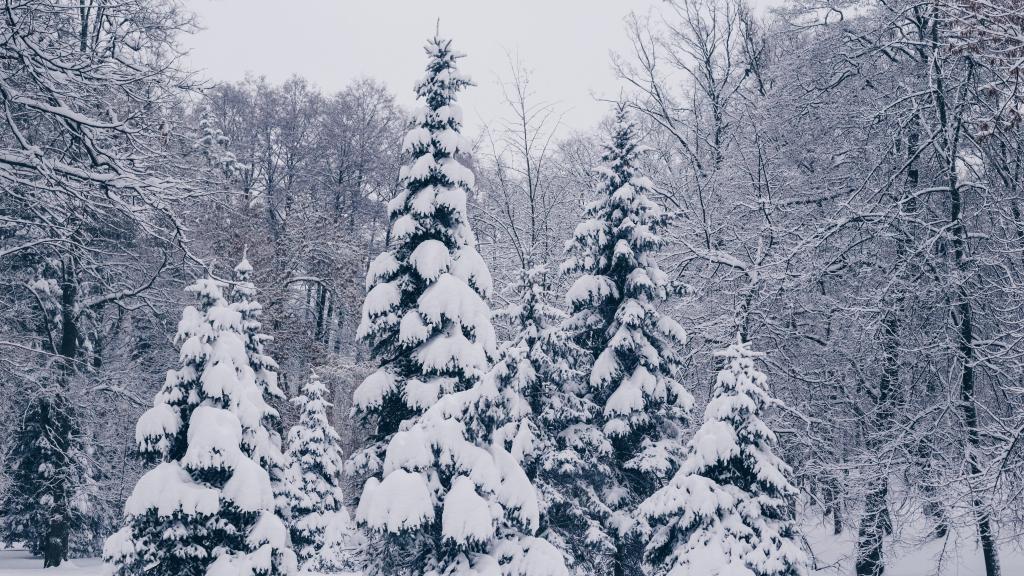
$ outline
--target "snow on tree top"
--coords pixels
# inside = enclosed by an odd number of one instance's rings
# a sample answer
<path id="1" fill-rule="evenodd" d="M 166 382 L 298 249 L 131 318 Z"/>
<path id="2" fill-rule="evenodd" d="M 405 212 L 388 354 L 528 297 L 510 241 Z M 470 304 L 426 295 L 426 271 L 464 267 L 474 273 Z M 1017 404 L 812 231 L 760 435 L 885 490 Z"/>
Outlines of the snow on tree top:
<path id="1" fill-rule="evenodd" d="M 178 412 L 163 402 L 157 402 L 154 406 L 148 409 L 137 421 L 135 435 L 136 441 L 142 451 L 147 452 L 154 448 L 163 453 L 167 448 L 167 438 L 178 432 L 182 423 Z M 150 444 L 155 442 L 155 446 Z"/>
<path id="2" fill-rule="evenodd" d="M 236 273 L 245 274 L 250 273 L 254 270 L 252 266 L 247 257 L 243 257 L 241 261 L 233 268 Z"/>
<path id="3" fill-rule="evenodd" d="M 452 261 L 448 248 L 442 242 L 432 239 L 427 239 L 420 243 L 409 256 L 409 261 L 416 269 L 418 274 L 424 279 L 430 281 L 437 280 L 441 274 L 448 271 Z"/>
<path id="4" fill-rule="evenodd" d="M 410 208 L 413 214 L 420 216 L 431 216 L 435 211 L 437 207 L 436 200 L 438 190 L 436 186 L 428 185 L 418 191 L 414 194 L 410 203 Z"/>
<path id="5" fill-rule="evenodd" d="M 253 548 L 268 544 L 276 548 L 281 548 L 285 546 L 287 541 L 288 535 L 287 528 L 277 515 L 266 511 L 263 511 L 245 539 Z"/>
<path id="6" fill-rule="evenodd" d="M 268 472 L 256 462 L 248 458 L 240 458 L 236 463 L 231 477 L 225 485 L 222 491 L 223 496 L 243 511 L 254 512 L 261 510 L 274 510 L 274 495 Z"/>
<path id="7" fill-rule="evenodd" d="M 427 146 L 431 143 L 432 135 L 430 131 L 426 128 L 417 126 L 409 130 L 403 140 L 402 151 L 406 153 L 422 153 Z"/>
<path id="8" fill-rule="evenodd" d="M 459 186 L 450 186 L 435 192 L 434 202 L 438 206 L 446 207 L 458 214 L 466 214 L 466 202 L 467 194 L 466 190 Z"/>
<path id="9" fill-rule="evenodd" d="M 238 331 L 241 327 L 241 314 L 237 311 L 228 306 L 218 305 L 211 308 L 207 313 L 207 317 L 215 330 L 231 330 Z"/>
<path id="10" fill-rule="evenodd" d="M 205 469 L 234 469 L 240 459 L 246 458 L 240 448 L 242 433 L 241 425 L 237 417 L 227 410 L 210 406 L 199 406 L 193 412 L 189 420 L 188 439 L 188 447 L 180 462 L 188 469 L 200 470 Z"/>
<path id="11" fill-rule="evenodd" d="M 457 131 L 449 128 L 436 133 L 433 137 L 438 143 L 439 149 L 454 157 L 458 153 L 468 152 L 471 148 L 471 143 Z"/>
<path id="12" fill-rule="evenodd" d="M 487 365 L 487 354 L 481 347 L 467 338 L 459 331 L 449 334 L 433 336 L 414 352 L 414 358 L 426 373 L 443 373 L 448 371 L 457 370 L 469 375 L 479 375 L 484 371 Z"/>
<path id="13" fill-rule="evenodd" d="M 400 269 L 400 264 L 390 251 L 384 251 L 371 261 L 367 274 L 366 281 L 366 289 L 369 290 L 378 282 L 396 273 Z"/>
<path id="14" fill-rule="evenodd" d="M 396 533 L 415 528 L 434 518 L 433 496 L 424 476 L 417 472 L 409 472 L 403 469 L 397 469 L 388 474 L 382 482 L 372 477 L 365 483 L 356 514 L 358 520 L 371 528 Z"/>
<path id="15" fill-rule="evenodd" d="M 620 384 L 608 399 L 605 404 L 604 411 L 605 415 L 611 417 L 628 415 L 633 413 L 642 411 L 645 406 L 643 389 L 630 379 L 625 381 Z"/>
<path id="16" fill-rule="evenodd" d="M 385 396 L 392 393 L 396 390 L 396 381 L 394 375 L 384 368 L 380 368 L 362 381 L 353 394 L 353 407 L 358 410 L 364 411 L 381 405 Z"/>
<path id="17" fill-rule="evenodd" d="M 439 163 L 441 172 L 452 185 L 457 186 L 465 186 L 471 189 L 475 184 L 475 176 L 472 171 L 453 158 L 445 158 Z"/>
<path id="18" fill-rule="evenodd" d="M 166 517 L 178 512 L 188 515 L 214 515 L 220 510 L 219 491 L 194 482 L 187 472 L 177 462 L 166 462 L 158 465 L 140 478 L 125 506 L 126 514 L 141 515 L 154 508 L 159 516 Z"/>
<path id="19" fill-rule="evenodd" d="M 388 201 L 386 206 L 389 218 L 393 216 L 397 212 L 402 210 L 408 197 L 408 190 L 403 190 L 395 195 L 395 197 Z"/>
<path id="20" fill-rule="evenodd" d="M 401 241 L 419 231 L 420 226 L 412 216 L 405 214 L 395 220 L 392 225 L 391 230 L 392 239 L 396 241 Z"/>
<path id="21" fill-rule="evenodd" d="M 613 281 L 608 276 L 584 274 L 575 280 L 566 294 L 566 302 L 572 306 L 578 306 L 585 303 L 596 304 L 601 302 L 608 298 L 616 298 L 619 292 Z"/>
<path id="22" fill-rule="evenodd" d="M 543 538 L 533 537 L 524 537 L 516 543 L 519 549 L 505 554 L 500 546 L 497 551 L 498 555 L 505 556 L 511 558 L 506 567 L 507 574 L 519 576 L 569 576 L 570 571 L 566 568 L 564 554 Z"/>
<path id="23" fill-rule="evenodd" d="M 204 370 L 200 380 L 202 384 L 203 392 L 210 397 L 217 398 L 228 396 L 238 388 L 238 380 L 234 363 L 221 361 L 213 363 Z"/>
<path id="24" fill-rule="evenodd" d="M 439 168 L 432 154 L 426 153 L 421 155 L 415 160 L 411 166 L 403 168 L 399 178 L 405 179 L 418 180 L 426 180 Z"/>
<path id="25" fill-rule="evenodd" d="M 452 274 L 443 274 L 421 294 L 418 303 L 418 308 L 428 322 L 440 324 L 447 319 L 474 330 L 482 344 L 489 349 L 494 349 L 493 333 L 490 329 L 490 311 L 482 297 L 463 280 Z"/>
<path id="26" fill-rule="evenodd" d="M 437 401 L 442 392 L 450 392 L 454 383 L 454 379 L 438 377 L 440 378 L 431 378 L 425 381 L 418 379 L 407 380 L 405 397 L 409 405 L 422 410 L 430 407 Z"/>
<path id="27" fill-rule="evenodd" d="M 540 514 L 536 491 L 533 485 L 515 457 L 498 445 L 492 445 L 490 451 L 500 476 L 500 483 L 496 491 L 497 500 L 512 511 L 520 523 L 531 532 L 535 532 L 539 528 Z"/>
<path id="28" fill-rule="evenodd" d="M 202 299 L 213 301 L 223 300 L 223 289 L 225 286 L 224 282 L 210 278 L 204 278 L 196 280 L 192 285 L 185 288 L 186 291 L 193 293 Z"/>
<path id="29" fill-rule="evenodd" d="M 472 480 L 465 476 L 459 476 L 453 480 L 452 485 L 445 497 L 442 515 L 442 536 L 459 544 L 474 544 L 485 543 L 494 536 L 495 526 L 488 502 L 479 495 Z"/>
<path id="30" fill-rule="evenodd" d="M 400 323 L 399 340 L 402 344 L 409 345 L 416 345 L 425 341 L 431 333 L 431 328 L 423 322 L 422 318 L 419 312 L 415 310 L 411 310 L 404 315 Z"/>
<path id="31" fill-rule="evenodd" d="M 400 290 L 396 282 L 382 282 L 373 287 L 368 293 L 364 302 L 363 309 L 363 320 L 360 325 L 358 333 L 363 334 L 365 329 L 369 327 L 371 318 L 389 312 L 399 304 L 401 295 Z"/>
<path id="32" fill-rule="evenodd" d="M 208 330 L 203 313 L 193 306 L 186 306 L 183 311 L 182 316 L 178 323 L 176 335 L 176 341 L 180 343 L 195 335 L 204 335 Z"/>

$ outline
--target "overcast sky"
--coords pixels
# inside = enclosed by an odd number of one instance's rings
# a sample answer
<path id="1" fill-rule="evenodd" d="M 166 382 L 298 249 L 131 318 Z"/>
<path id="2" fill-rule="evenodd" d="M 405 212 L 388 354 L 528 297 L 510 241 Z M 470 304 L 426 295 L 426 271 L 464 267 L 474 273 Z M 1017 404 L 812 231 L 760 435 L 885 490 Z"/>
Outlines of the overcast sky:
<path id="1" fill-rule="evenodd" d="M 329 92 L 340 90 L 355 78 L 370 76 L 386 83 L 404 106 L 413 104 L 413 84 L 422 76 L 425 59 L 422 47 L 440 18 L 441 34 L 453 38 L 456 49 L 467 54 L 460 64 L 478 86 L 468 89 L 461 99 L 470 133 L 505 114 L 500 82 L 509 80 L 508 53 L 514 53 L 531 72 L 533 89 L 539 100 L 556 103 L 564 112 L 564 129 L 585 129 L 598 121 L 609 107 L 598 99 L 616 97 L 620 85 L 611 69 L 609 53 L 630 49 L 622 19 L 631 11 L 644 13 L 659 6 L 659 0 L 519 0 L 511 3 L 494 0 L 288 0 L 184 0 L 198 16 L 203 30 L 185 40 L 193 67 L 214 80 L 240 80 L 248 72 L 277 83 L 297 73 Z"/>

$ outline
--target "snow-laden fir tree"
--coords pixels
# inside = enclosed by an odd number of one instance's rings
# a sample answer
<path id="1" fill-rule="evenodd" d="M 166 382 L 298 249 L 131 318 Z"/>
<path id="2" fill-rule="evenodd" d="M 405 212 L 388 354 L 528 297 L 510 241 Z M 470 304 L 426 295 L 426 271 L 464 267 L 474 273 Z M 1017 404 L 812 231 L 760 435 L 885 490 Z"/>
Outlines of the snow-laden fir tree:
<path id="1" fill-rule="evenodd" d="M 715 354 L 727 364 L 717 375 L 711 399 L 705 410 L 703 423 L 687 445 L 686 457 L 672 480 L 643 503 L 640 510 L 657 527 L 647 549 L 647 557 L 653 564 L 666 569 L 671 576 L 698 574 L 712 576 L 796 576 L 807 574 L 806 554 L 799 543 L 790 505 L 798 492 L 788 479 L 791 469 L 773 451 L 775 435 L 760 418 L 764 410 L 779 403 L 767 391 L 766 376 L 755 367 L 754 359 L 759 356 L 738 338 L 736 343 Z"/>
<path id="2" fill-rule="evenodd" d="M 433 39 L 427 47 L 430 60 L 426 76 L 415 89 L 423 104 L 403 142 L 403 151 L 410 160 L 400 171 L 404 189 L 386 205 L 390 221 L 387 248 L 371 262 L 366 279 L 367 291 L 357 335 L 367 343 L 381 367 L 358 387 L 354 395 L 354 410 L 375 428 L 369 446 L 353 456 L 352 463 L 357 470 L 379 472 L 384 451 L 401 422 L 425 410 L 441 393 L 469 387 L 484 369 L 495 348 L 495 338 L 485 300 L 493 286 L 489 271 L 477 251 L 466 213 L 467 195 L 474 183 L 474 175 L 455 156 L 468 151 L 470 145 L 459 132 L 463 115 L 455 100 L 457 92 L 471 83 L 456 70 L 457 55 L 446 40 Z M 451 330 L 452 322 L 461 322 L 462 330 Z"/>
<path id="3" fill-rule="evenodd" d="M 609 517 L 611 509 L 603 503 L 601 482 L 610 475 L 605 461 L 612 449 L 603 434 L 592 425 L 598 409 L 583 392 L 578 366 L 586 365 L 586 353 L 577 347 L 564 327 L 565 313 L 550 303 L 554 300 L 546 266 L 534 266 L 522 272 L 515 287 L 517 299 L 506 311 L 511 320 L 510 331 L 517 336 L 503 347 L 482 392 L 470 421 L 472 431 L 487 442 L 500 442 L 520 463 L 538 492 L 541 516 L 541 535 L 565 553 L 567 564 L 579 571 L 593 574 L 597 569 L 597 559 L 608 556 L 614 549 L 614 542 L 605 532 L 602 520 Z"/>
<path id="4" fill-rule="evenodd" d="M 567 245 L 568 258 L 563 264 L 562 273 L 578 275 L 566 295 L 572 313 L 569 323 L 579 345 L 595 357 L 587 378 L 585 393 L 599 407 L 598 423 L 613 447 L 608 463 L 612 470 L 603 498 L 614 510 L 606 524 L 617 545 L 610 567 L 615 574 L 639 574 L 642 555 L 643 521 L 636 515 L 636 506 L 667 480 L 675 466 L 674 447 L 678 441 L 678 429 L 692 404 L 692 396 L 673 378 L 679 363 L 678 350 L 685 342 L 685 333 L 678 323 L 656 309 L 655 302 L 668 296 L 670 282 L 655 258 L 664 241 L 659 234 L 669 220 L 664 210 L 649 198 L 652 182 L 638 173 L 641 149 L 624 105 L 619 106 L 610 143 L 606 143 L 599 174 L 598 198 L 586 207 L 586 219 L 578 225 Z"/>
<path id="5" fill-rule="evenodd" d="M 340 437 L 329 420 L 328 409 L 332 406 L 325 398 L 327 389 L 314 372 L 299 394 L 291 400 L 299 410 L 298 422 L 289 430 L 286 458 L 288 464 L 285 493 L 289 512 L 289 526 L 293 547 L 303 569 L 316 572 L 334 572 L 351 567 L 350 549 L 354 543 L 350 518 L 343 502 L 342 479 L 344 461 L 340 445 Z"/>
<path id="6" fill-rule="evenodd" d="M 287 527 L 277 513 L 269 471 L 260 465 L 261 458 L 282 461 L 279 448 L 270 443 L 265 419 L 269 411 L 246 351 L 241 314 L 224 300 L 222 282 L 204 278 L 186 289 L 198 298 L 198 307 L 185 307 L 176 335 L 182 367 L 168 372 L 165 383 L 155 397 L 153 406 L 138 419 L 135 436 L 141 453 L 159 463 L 140 478 L 125 505 L 125 526 L 106 541 L 104 558 L 119 575 L 194 576 L 276 575 L 294 573 L 297 563 L 289 544 Z"/>
<path id="7" fill-rule="evenodd" d="M 485 445 L 466 430 L 465 423 L 482 392 L 481 380 L 497 350 L 486 297 L 492 286 L 489 271 L 476 250 L 465 206 L 473 185 L 473 175 L 457 158 L 470 148 L 459 132 L 462 116 L 454 96 L 470 82 L 458 72 L 450 41 L 436 37 L 427 44 L 427 75 L 415 88 L 422 105 L 403 146 L 410 162 L 400 171 L 404 189 L 388 206 L 390 221 L 388 249 L 371 263 L 367 278 L 368 292 L 358 333 L 369 343 L 381 368 L 365 380 L 354 393 L 354 409 L 377 428 L 369 446 L 353 458 L 354 467 L 374 473 L 364 486 L 355 517 L 370 533 L 368 574 L 421 575 L 492 574 L 534 576 L 565 574 L 559 552 L 546 541 L 533 536 L 539 526 L 539 512 L 535 490 L 515 458 L 498 443 Z"/>

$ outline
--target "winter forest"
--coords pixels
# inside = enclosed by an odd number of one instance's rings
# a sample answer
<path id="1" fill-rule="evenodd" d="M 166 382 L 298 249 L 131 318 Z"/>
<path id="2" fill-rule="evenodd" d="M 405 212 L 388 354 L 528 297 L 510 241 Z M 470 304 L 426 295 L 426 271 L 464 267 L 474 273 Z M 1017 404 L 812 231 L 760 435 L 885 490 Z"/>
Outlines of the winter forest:
<path id="1" fill-rule="evenodd" d="M 768 7 L 739 0 L 660 0 L 639 11 L 622 2 L 614 24 L 628 48 L 595 55 L 619 82 L 612 98 L 578 92 L 603 106 L 602 118 L 585 129 L 562 129 L 561 111 L 523 59 L 489 63 L 501 73 L 501 112 L 470 128 L 464 110 L 487 79 L 468 76 L 458 27 L 431 19 L 416 24 L 423 49 L 399 55 L 422 71 L 399 87 L 368 76 L 330 92 L 307 78 L 224 80 L 189 68 L 183 41 L 204 24 L 179 0 L 0 0 L 0 575 L 287 576 L 341 574 L 368 576 L 1015 576 L 1024 574 L 1024 9 L 1020 0 L 782 0 Z"/>

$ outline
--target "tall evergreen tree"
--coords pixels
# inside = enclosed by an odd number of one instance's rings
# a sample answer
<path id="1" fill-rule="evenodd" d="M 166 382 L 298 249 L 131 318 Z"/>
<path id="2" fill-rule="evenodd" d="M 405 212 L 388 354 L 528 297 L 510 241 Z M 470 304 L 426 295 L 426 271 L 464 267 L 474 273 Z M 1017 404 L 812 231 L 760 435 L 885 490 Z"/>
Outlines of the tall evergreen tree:
<path id="1" fill-rule="evenodd" d="M 481 382 L 497 349 L 486 298 L 492 286 L 488 268 L 477 252 L 466 210 L 467 195 L 473 188 L 473 174 L 456 159 L 470 148 L 459 132 L 462 115 L 454 96 L 470 82 L 458 72 L 450 41 L 436 37 L 427 44 L 427 75 L 415 88 L 423 104 L 403 145 L 410 162 L 400 171 L 404 189 L 388 206 L 390 222 L 388 249 L 372 262 L 367 276 L 368 290 L 359 331 L 382 366 L 354 391 L 354 409 L 377 427 L 369 446 L 354 458 L 354 465 L 375 473 L 364 485 L 356 517 L 371 533 L 369 574 L 444 575 L 488 573 L 526 576 L 566 573 L 559 554 L 547 541 L 531 536 L 538 528 L 539 514 L 535 490 L 516 460 L 498 442 L 487 446 L 464 426 L 484 389 Z"/>
<path id="2" fill-rule="evenodd" d="M 263 397 L 245 347 L 241 314 L 224 301 L 221 282 L 204 278 L 186 289 L 198 298 L 198 307 L 186 306 L 177 333 L 182 368 L 168 372 L 165 383 L 154 399 L 154 406 L 140 417 L 135 432 L 141 454 L 160 462 L 139 480 L 125 506 L 125 527 L 108 539 L 103 555 L 119 575 L 142 573 L 164 576 L 234 575 L 239 574 L 274 575 L 294 573 L 296 561 L 288 542 L 287 528 L 275 511 L 274 495 L 268 470 L 259 464 L 264 456 L 280 462 L 278 448 L 268 443 L 265 418 L 270 409 Z"/>
<path id="3" fill-rule="evenodd" d="M 430 60 L 426 76 L 415 89 L 424 106 L 414 115 L 413 126 L 403 141 L 403 151 L 409 158 L 400 175 L 405 188 L 386 205 L 390 221 L 387 248 L 371 262 L 366 279 L 367 291 L 357 335 L 367 343 L 381 366 L 354 391 L 354 408 L 375 430 L 369 445 L 351 459 L 357 469 L 379 473 L 385 448 L 402 421 L 424 411 L 442 393 L 467 388 L 482 373 L 495 349 L 495 338 L 484 301 L 493 286 L 487 267 L 475 249 L 475 240 L 466 213 L 467 194 L 474 184 L 474 176 L 455 156 L 469 151 L 470 145 L 460 133 L 462 113 L 454 97 L 471 82 L 457 71 L 456 62 L 460 55 L 451 50 L 449 41 L 436 38 L 426 48 Z M 448 346 L 447 364 L 433 365 L 431 355 L 441 344 Z M 463 330 L 442 337 L 454 319 L 465 322 Z M 446 310 L 444 304 L 462 302 L 462 310 Z M 429 374 L 427 383 L 419 380 Z"/>
<path id="4" fill-rule="evenodd" d="M 754 360 L 759 354 L 751 351 L 748 344 L 739 339 L 737 343 L 717 353 L 727 364 L 719 373 L 700 428 L 688 443 L 686 457 L 672 481 L 644 502 L 640 509 L 658 527 L 647 548 L 647 557 L 652 563 L 668 568 L 671 576 L 688 574 L 764 576 L 799 576 L 807 573 L 807 558 L 799 543 L 790 505 L 798 492 L 788 479 L 791 469 L 773 452 L 774 434 L 760 418 L 765 409 L 778 404 L 768 393 L 765 375 L 756 369 Z"/>
<path id="5" fill-rule="evenodd" d="M 600 408 L 596 423 L 611 444 L 610 476 L 602 498 L 614 510 L 605 524 L 617 547 L 610 566 L 614 574 L 639 574 L 642 561 L 643 522 L 636 514 L 636 506 L 665 482 L 673 470 L 679 428 L 692 404 L 692 397 L 673 377 L 679 367 L 677 348 L 685 343 L 685 333 L 676 321 L 656 310 L 655 301 L 668 297 L 669 278 L 659 267 L 655 255 L 664 243 L 660 233 L 669 220 L 664 210 L 649 198 L 652 182 L 638 173 L 641 149 L 624 105 L 619 106 L 610 143 L 606 144 L 599 173 L 598 198 L 586 207 L 586 219 L 578 225 L 567 245 L 568 257 L 561 268 L 564 274 L 579 274 L 566 295 L 572 313 L 569 323 L 579 345 L 594 356 L 584 393 Z"/>
<path id="6" fill-rule="evenodd" d="M 318 572 L 331 572 L 350 567 L 351 561 L 344 548 L 351 543 L 351 522 L 344 504 L 341 484 L 344 463 L 338 434 L 330 422 L 327 412 L 331 405 L 325 398 L 327 389 L 314 372 L 299 394 L 291 400 L 299 409 L 299 420 L 289 431 L 286 458 L 288 464 L 285 494 L 288 502 L 290 532 L 293 546 L 303 569 Z"/>

